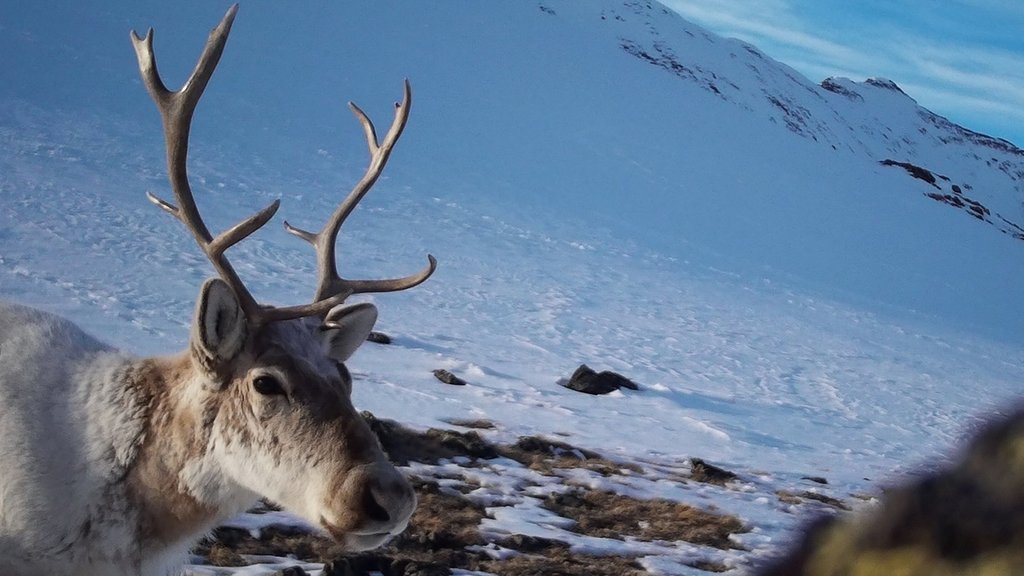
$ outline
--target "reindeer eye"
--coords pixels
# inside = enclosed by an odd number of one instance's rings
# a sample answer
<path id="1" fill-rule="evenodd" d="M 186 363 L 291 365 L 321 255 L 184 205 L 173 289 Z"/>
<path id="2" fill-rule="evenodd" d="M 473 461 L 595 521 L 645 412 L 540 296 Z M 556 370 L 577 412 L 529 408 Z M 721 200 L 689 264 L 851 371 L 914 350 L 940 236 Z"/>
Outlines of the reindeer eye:
<path id="1" fill-rule="evenodd" d="M 284 395 L 285 393 L 277 379 L 269 375 L 259 375 L 253 382 L 254 389 L 259 393 L 263 395 Z"/>

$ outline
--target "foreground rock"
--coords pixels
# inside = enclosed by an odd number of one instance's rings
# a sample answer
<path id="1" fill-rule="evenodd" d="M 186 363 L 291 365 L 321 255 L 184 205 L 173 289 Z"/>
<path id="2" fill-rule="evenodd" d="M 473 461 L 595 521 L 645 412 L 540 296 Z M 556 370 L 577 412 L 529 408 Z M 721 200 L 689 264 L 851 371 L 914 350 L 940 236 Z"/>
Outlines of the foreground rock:
<path id="1" fill-rule="evenodd" d="M 974 440 L 957 464 L 913 483 L 888 491 L 880 508 L 867 515 L 841 520 L 826 520 L 808 529 L 802 542 L 785 557 L 760 572 L 760 576 L 855 576 L 860 575 L 951 576 L 965 574 L 1004 576 L 1024 574 L 1024 410 L 1014 416 L 989 427 Z"/>

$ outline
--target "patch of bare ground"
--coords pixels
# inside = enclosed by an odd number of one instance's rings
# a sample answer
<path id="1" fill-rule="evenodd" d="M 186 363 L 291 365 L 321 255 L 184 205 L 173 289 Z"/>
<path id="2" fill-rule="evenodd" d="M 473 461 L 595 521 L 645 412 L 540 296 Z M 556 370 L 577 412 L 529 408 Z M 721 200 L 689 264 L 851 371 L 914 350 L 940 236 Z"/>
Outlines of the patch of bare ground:
<path id="1" fill-rule="evenodd" d="M 499 454 L 495 446 L 474 431 L 464 432 L 431 428 L 424 432 L 418 432 L 405 427 L 394 421 L 385 419 L 379 419 L 369 412 L 363 412 L 362 415 L 380 441 L 383 448 L 394 464 L 405 465 L 413 461 L 428 464 L 435 464 L 442 459 L 449 459 L 459 456 L 486 459 L 497 458 Z"/>
<path id="2" fill-rule="evenodd" d="M 517 534 L 498 538 L 480 533 L 480 524 L 487 514 L 485 508 L 464 496 L 477 486 L 467 478 L 451 477 L 441 481 L 454 486 L 441 488 L 436 479 L 411 478 L 419 503 L 406 531 L 379 550 L 347 555 L 328 537 L 288 527 L 267 527 L 254 535 L 247 530 L 219 528 L 194 551 L 216 566 L 245 566 L 245 555 L 276 555 L 325 564 L 324 576 L 361 576 L 377 572 L 383 576 L 438 576 L 450 574 L 452 568 L 512 576 L 543 574 L 570 576 L 637 576 L 646 573 L 633 556 L 595 556 L 573 552 L 566 542 Z M 579 487 L 571 493 L 549 496 L 541 505 L 557 514 L 574 521 L 577 533 L 622 540 L 628 537 L 649 541 L 684 541 L 725 549 L 738 547 L 728 539 L 729 534 L 747 531 L 739 520 L 667 500 L 643 500 Z M 485 466 L 487 460 L 506 456 L 541 474 L 556 475 L 558 469 L 583 468 L 608 476 L 644 472 L 639 466 L 614 462 L 597 453 L 544 437 L 524 437 L 510 445 L 490 443 L 476 432 L 434 429 L 418 432 L 365 413 L 365 418 L 394 462 L 402 466 L 412 462 L 431 464 L 457 457 L 467 458 L 466 467 Z M 710 572 L 726 571 L 726 566 L 697 560 L 692 566 Z M 499 559 L 487 554 L 498 548 L 506 549 Z M 269 504 L 261 507 L 264 511 L 275 509 Z"/>
<path id="3" fill-rule="evenodd" d="M 853 510 L 849 505 L 836 498 L 827 495 L 809 491 L 804 491 L 796 493 L 784 490 L 780 490 L 775 493 L 780 501 L 787 504 L 801 504 L 808 500 L 819 502 L 836 508 L 841 510 L 848 511 Z"/>
<path id="4" fill-rule="evenodd" d="M 541 574 L 555 576 L 639 576 L 648 574 L 634 559 L 620 556 L 608 556 L 600 557 L 572 554 L 567 547 L 554 545 L 528 554 L 522 554 L 501 560 L 493 560 L 481 562 L 477 570 L 505 576 L 531 576 Z"/>
<path id="5" fill-rule="evenodd" d="M 556 468 L 582 468 L 594 471 L 604 476 L 622 474 L 624 470 L 634 473 L 643 473 L 642 468 L 632 463 L 616 463 L 595 452 L 575 447 L 567 443 L 538 436 L 521 437 L 514 445 L 501 445 L 496 448 L 501 455 L 516 461 L 533 470 L 550 476 Z"/>
<path id="6" fill-rule="evenodd" d="M 460 456 L 472 459 L 492 459 L 501 456 L 514 460 L 536 471 L 550 475 L 554 469 L 585 468 L 606 476 L 622 474 L 624 470 L 634 473 L 643 473 L 642 468 L 636 464 L 614 462 L 595 452 L 573 446 L 564 442 L 538 436 L 522 437 L 513 445 L 491 443 L 474 430 L 465 432 L 432 428 L 422 432 L 411 430 L 392 420 L 379 419 L 368 412 L 363 412 L 363 416 L 381 442 L 382 446 L 394 463 L 405 466 L 410 462 L 435 464 L 442 459 L 449 459 Z M 461 426 L 485 429 L 494 424 L 487 421 L 459 421 Z"/>
<path id="7" fill-rule="evenodd" d="M 512 576 L 544 574 L 571 576 L 639 576 L 645 572 L 633 558 L 617 556 L 600 557 L 573 553 L 565 542 L 520 535 L 509 536 L 494 543 L 522 553 L 496 560 L 482 551 L 466 550 L 470 546 L 488 544 L 478 530 L 480 522 L 485 516 L 484 509 L 464 498 L 443 492 L 436 483 L 419 480 L 413 482 L 420 502 L 407 530 L 382 549 L 356 554 L 345 554 L 330 538 L 287 527 L 273 527 L 262 529 L 256 538 L 247 530 L 220 527 L 194 551 L 206 557 L 209 564 L 219 566 L 242 566 L 247 564 L 242 555 L 266 555 L 288 556 L 325 565 L 324 576 L 360 576 L 377 573 L 387 576 L 446 576 L 455 568 Z"/>
<path id="8" fill-rule="evenodd" d="M 670 500 L 659 499 L 643 500 L 603 491 L 577 491 L 551 495 L 544 502 L 545 507 L 559 515 L 573 520 L 575 524 L 573 531 L 590 536 L 618 539 L 628 536 L 641 540 L 656 541 L 681 541 L 710 546 L 721 549 L 739 549 L 738 545 L 729 539 L 730 534 L 744 532 L 748 530 L 737 517 L 708 511 Z"/>
<path id="9" fill-rule="evenodd" d="M 486 572 L 506 576 L 551 575 L 574 576 L 638 576 L 645 573 L 632 557 L 601 557 L 572 553 L 568 544 L 555 540 L 515 534 L 491 543 L 477 530 L 485 514 L 483 508 L 463 498 L 443 493 L 437 485 L 429 482 L 417 482 L 416 489 L 420 498 L 419 505 L 408 529 L 382 550 L 333 559 L 329 565 L 335 572 L 325 571 L 325 576 L 351 574 L 338 568 L 349 567 L 353 576 L 375 571 L 387 576 L 431 576 L 450 573 L 450 568 Z M 482 546 L 495 544 L 521 553 L 500 559 L 493 558 L 480 549 L 466 550 L 473 545 Z"/>

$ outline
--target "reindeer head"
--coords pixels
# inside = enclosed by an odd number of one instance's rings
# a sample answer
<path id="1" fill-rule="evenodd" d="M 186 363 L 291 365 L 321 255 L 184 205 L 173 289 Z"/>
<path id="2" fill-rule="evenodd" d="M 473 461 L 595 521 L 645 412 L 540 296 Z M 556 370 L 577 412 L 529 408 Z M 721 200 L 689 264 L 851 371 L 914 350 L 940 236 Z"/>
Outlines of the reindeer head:
<path id="1" fill-rule="evenodd" d="M 186 399 L 201 422 L 203 457 L 192 460 L 195 468 L 182 471 L 190 485 L 204 491 L 266 496 L 319 525 L 352 551 L 372 548 L 404 529 L 415 506 L 415 495 L 405 478 L 389 463 L 379 443 L 350 401 L 352 378 L 343 364 L 367 337 L 378 315 L 373 304 L 344 305 L 345 298 L 355 293 L 402 291 L 423 282 L 433 273 L 437 262 L 428 254 L 428 265 L 416 275 L 386 280 L 346 280 L 337 274 L 335 244 L 341 225 L 378 178 L 408 119 L 412 93 L 406 81 L 403 102 L 396 104 L 394 122 L 381 143 L 370 120 L 357 106 L 349 104 L 363 126 L 372 158 L 364 176 L 332 214 L 320 232 L 314 234 L 285 224 L 288 231 L 312 244 L 316 248 L 319 278 L 313 302 L 288 308 L 259 305 L 225 257 L 225 251 L 267 223 L 278 210 L 278 201 L 215 237 L 210 234 L 197 209 L 187 177 L 186 163 L 190 123 L 196 106 L 222 54 L 238 6 L 232 6 L 211 35 L 190 78 L 179 91 L 169 91 L 158 76 L 152 46 L 152 30 L 143 38 L 131 33 L 143 81 L 160 110 L 164 128 L 169 176 L 176 205 L 149 194 L 150 200 L 185 224 L 221 277 L 207 281 L 200 290 L 190 342 L 192 373 Z"/>

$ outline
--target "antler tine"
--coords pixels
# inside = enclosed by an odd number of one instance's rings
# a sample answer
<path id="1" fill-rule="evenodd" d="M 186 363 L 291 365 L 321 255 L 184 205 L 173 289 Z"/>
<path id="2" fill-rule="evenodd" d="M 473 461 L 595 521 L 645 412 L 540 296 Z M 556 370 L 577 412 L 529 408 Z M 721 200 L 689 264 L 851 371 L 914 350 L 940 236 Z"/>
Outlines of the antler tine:
<path id="1" fill-rule="evenodd" d="M 315 234 L 292 226 L 285 221 L 286 230 L 310 243 L 316 248 L 318 263 L 318 284 L 313 304 L 303 307 L 296 307 L 296 311 L 303 308 L 321 307 L 319 303 L 356 293 L 399 291 L 416 286 L 430 277 L 436 268 L 436 259 L 428 253 L 428 265 L 418 273 L 401 278 L 381 280 L 345 280 L 338 274 L 336 262 L 336 240 L 341 227 L 347 218 L 376 182 L 383 170 L 395 145 L 402 133 L 408 120 L 411 104 L 411 89 L 409 81 L 405 79 L 402 103 L 396 103 L 394 120 L 383 141 L 379 143 L 374 125 L 367 115 L 353 102 L 348 104 L 363 128 L 370 154 L 370 162 L 364 175 L 334 212 L 319 233 Z M 279 308 L 275 313 L 285 311 Z"/>
<path id="2" fill-rule="evenodd" d="M 164 130 L 169 180 L 177 202 L 177 207 L 148 193 L 151 201 L 181 221 L 192 234 L 219 274 L 233 289 L 248 319 L 253 322 L 261 321 L 261 309 L 224 255 L 228 248 L 250 235 L 269 221 L 279 208 L 279 200 L 214 238 L 203 221 L 196 205 L 187 175 L 187 157 L 190 126 L 195 109 L 221 57 L 238 8 L 236 4 L 229 8 L 222 20 L 212 31 L 191 75 L 178 91 L 169 91 L 158 74 L 153 48 L 153 28 L 149 29 L 144 39 L 132 30 L 131 39 L 138 59 L 140 74 L 149 93 L 160 111 Z"/>

